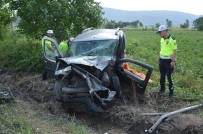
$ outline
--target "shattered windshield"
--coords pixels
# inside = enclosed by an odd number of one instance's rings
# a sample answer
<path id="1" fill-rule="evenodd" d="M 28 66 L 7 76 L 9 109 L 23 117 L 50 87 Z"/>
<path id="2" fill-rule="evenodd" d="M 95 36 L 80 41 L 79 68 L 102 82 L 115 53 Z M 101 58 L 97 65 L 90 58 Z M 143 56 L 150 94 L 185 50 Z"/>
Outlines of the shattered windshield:
<path id="1" fill-rule="evenodd" d="M 91 41 L 87 41 L 73 42 L 71 45 L 71 49 L 70 47 L 72 54 L 72 56 L 115 56 L 116 52 L 117 44 L 118 46 L 118 41 L 116 40 L 95 40 Z"/>

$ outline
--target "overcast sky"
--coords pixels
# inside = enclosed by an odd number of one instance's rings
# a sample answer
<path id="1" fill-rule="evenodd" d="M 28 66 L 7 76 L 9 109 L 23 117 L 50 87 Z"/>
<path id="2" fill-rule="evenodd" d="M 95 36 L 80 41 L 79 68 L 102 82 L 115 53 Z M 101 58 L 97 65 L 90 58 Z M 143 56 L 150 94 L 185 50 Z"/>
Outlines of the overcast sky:
<path id="1" fill-rule="evenodd" d="M 94 0 L 102 3 L 100 5 L 103 7 L 107 7 L 117 9 L 127 10 L 131 11 L 148 10 L 164 10 L 179 11 L 189 13 L 196 15 L 203 15 L 203 7 L 202 0 Z"/>

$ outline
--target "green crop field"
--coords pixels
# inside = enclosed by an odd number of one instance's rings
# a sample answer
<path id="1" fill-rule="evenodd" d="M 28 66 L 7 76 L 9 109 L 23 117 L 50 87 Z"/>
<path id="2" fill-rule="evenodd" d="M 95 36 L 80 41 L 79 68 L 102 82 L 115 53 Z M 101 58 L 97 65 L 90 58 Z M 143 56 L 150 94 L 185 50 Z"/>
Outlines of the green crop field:
<path id="1" fill-rule="evenodd" d="M 176 38 L 178 46 L 177 60 L 177 64 L 174 71 L 175 84 L 177 95 L 185 99 L 194 100 L 203 99 L 203 42 L 203 32 L 192 30 L 187 30 L 171 29 L 169 31 L 172 36 Z M 139 60 L 154 66 L 154 70 L 151 79 L 155 82 L 151 84 L 150 83 L 149 87 L 157 87 L 158 89 L 159 83 L 159 76 L 158 63 L 157 61 L 159 53 L 160 47 L 160 36 L 156 34 L 155 30 L 130 29 L 123 29 L 125 33 L 126 37 L 126 48 L 129 53 L 127 57 Z"/>

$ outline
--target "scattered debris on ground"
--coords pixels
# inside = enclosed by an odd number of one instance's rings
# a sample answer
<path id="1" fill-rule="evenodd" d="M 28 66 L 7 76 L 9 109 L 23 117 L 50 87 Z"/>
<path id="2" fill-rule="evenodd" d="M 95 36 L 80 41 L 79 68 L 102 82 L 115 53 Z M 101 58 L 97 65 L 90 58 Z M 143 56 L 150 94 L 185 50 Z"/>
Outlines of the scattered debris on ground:
<path id="1" fill-rule="evenodd" d="M 141 104 L 131 102 L 126 99 L 122 98 L 114 101 L 115 104 L 112 107 L 102 114 L 89 114 L 81 112 L 79 113 L 74 113 L 74 116 L 78 119 L 87 123 L 90 128 L 95 129 L 96 132 L 100 134 L 117 134 L 121 133 L 125 134 L 132 134 L 137 133 L 142 134 L 146 134 L 145 130 L 148 130 L 159 118 L 163 113 L 170 112 L 186 107 L 186 103 L 180 99 L 174 97 L 172 100 L 168 98 L 163 96 L 159 96 L 156 92 L 152 92 L 145 95 L 145 102 Z M 42 111 L 59 116 L 64 116 L 64 113 L 68 113 L 71 117 L 71 112 L 67 105 L 54 101 L 52 94 L 52 92 L 54 85 L 54 79 L 43 81 L 41 79 L 41 75 L 37 74 L 33 74 L 19 73 L 0 70 L 0 93 L 1 97 L 5 97 L 17 100 L 23 101 L 25 103 L 18 103 L 24 105 L 21 107 L 32 107 L 33 111 L 36 107 L 40 107 Z M 167 118 L 160 123 L 153 133 L 158 134 L 203 134 L 203 119 L 198 116 L 192 112 L 188 112 L 174 115 Z M 0 133 L 3 132 L 4 126 L 0 124 Z M 156 113 L 153 115 L 149 113 Z"/>

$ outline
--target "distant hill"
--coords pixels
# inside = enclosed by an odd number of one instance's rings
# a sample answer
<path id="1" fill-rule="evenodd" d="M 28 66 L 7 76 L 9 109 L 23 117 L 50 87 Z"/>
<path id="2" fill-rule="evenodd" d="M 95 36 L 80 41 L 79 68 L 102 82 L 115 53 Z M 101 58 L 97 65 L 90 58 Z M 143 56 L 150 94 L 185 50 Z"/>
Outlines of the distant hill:
<path id="1" fill-rule="evenodd" d="M 182 12 L 174 11 L 165 11 L 160 10 L 154 11 L 129 11 L 116 9 L 108 8 L 103 8 L 104 15 L 102 16 L 105 18 L 109 20 L 115 20 L 116 22 L 121 21 L 126 22 L 130 22 L 138 20 L 142 22 L 144 26 L 153 26 L 157 23 L 164 24 L 166 24 L 166 19 L 168 19 L 172 21 L 172 26 L 174 27 L 178 27 L 185 22 L 186 19 L 190 20 L 189 21 L 190 26 L 192 26 L 194 20 L 200 17 L 200 16 Z"/>

